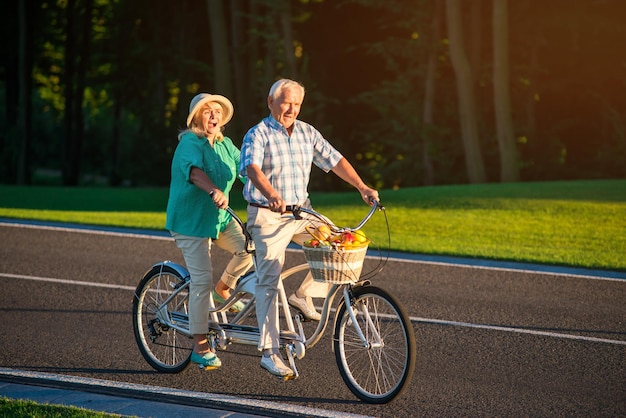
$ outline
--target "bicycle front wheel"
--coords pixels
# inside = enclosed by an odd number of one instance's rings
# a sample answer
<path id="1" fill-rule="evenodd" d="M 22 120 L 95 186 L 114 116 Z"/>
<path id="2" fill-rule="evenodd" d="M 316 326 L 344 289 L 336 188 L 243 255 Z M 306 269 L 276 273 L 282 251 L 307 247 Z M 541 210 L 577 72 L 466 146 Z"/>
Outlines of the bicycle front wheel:
<path id="1" fill-rule="evenodd" d="M 185 278 L 175 269 L 164 263 L 153 267 L 144 277 L 136 289 L 133 302 L 133 326 L 135 338 L 141 353 L 145 360 L 155 369 L 162 372 L 175 373 L 182 371 L 189 363 L 193 347 L 193 339 L 169 325 L 175 322 L 184 322 L 188 316 L 188 286 L 185 286 Z"/>
<path id="2" fill-rule="evenodd" d="M 359 399 L 369 403 L 381 404 L 389 402 L 402 393 L 411 381 L 415 366 L 416 344 L 412 325 L 404 309 L 394 297 L 382 289 L 373 286 L 354 287 L 352 307 L 342 303 L 338 311 L 334 334 L 334 350 L 337 363 L 341 376 L 348 387 Z M 355 325 L 350 317 L 348 309 L 352 309 L 357 322 Z M 356 324 L 360 328 L 365 340 L 360 339 Z"/>

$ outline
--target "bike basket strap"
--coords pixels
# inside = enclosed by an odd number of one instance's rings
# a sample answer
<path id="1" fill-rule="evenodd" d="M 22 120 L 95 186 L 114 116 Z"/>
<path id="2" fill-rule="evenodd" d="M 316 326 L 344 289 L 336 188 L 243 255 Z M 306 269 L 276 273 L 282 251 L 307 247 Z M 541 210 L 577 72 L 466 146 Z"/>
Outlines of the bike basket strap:
<path id="1" fill-rule="evenodd" d="M 328 247 L 306 247 L 302 246 L 303 250 L 311 272 L 315 281 L 336 284 L 345 284 L 358 282 L 367 250 L 367 245 L 356 249 L 345 249 L 327 246 Z"/>

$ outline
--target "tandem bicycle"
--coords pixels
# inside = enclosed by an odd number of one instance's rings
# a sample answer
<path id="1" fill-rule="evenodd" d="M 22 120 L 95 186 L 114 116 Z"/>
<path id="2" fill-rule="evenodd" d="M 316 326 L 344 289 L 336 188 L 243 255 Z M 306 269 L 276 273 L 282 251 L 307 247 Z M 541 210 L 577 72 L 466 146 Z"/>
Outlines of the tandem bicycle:
<path id="1" fill-rule="evenodd" d="M 364 402 L 378 404 L 390 402 L 408 387 L 415 369 L 416 343 L 410 318 L 395 296 L 370 282 L 372 273 L 361 274 L 369 239 L 357 248 L 341 248 L 334 244 L 302 248 L 307 262 L 283 270 L 279 284 L 278 295 L 282 311 L 280 341 L 294 375 L 289 378 L 299 378 L 296 362 L 321 340 L 334 312 L 332 347 L 341 377 L 353 394 Z M 163 261 L 151 266 L 136 288 L 133 300 L 133 323 L 134 335 L 142 356 L 157 372 L 178 373 L 189 366 L 193 343 L 189 329 L 188 302 L 190 275 L 184 266 L 170 261 Z M 259 345 L 259 331 L 255 315 L 255 297 L 256 273 L 252 270 L 240 278 L 230 297 L 218 306 L 211 300 L 208 341 L 215 348 L 225 351 L 230 344 Z M 297 309 L 289 307 L 283 281 L 303 276 L 312 273 L 314 280 L 331 284 L 321 312 L 321 319 L 313 330 L 311 325 L 305 327 L 307 320 Z M 337 226 L 325 216 L 311 209 L 297 206 L 290 208 L 294 218 L 307 220 L 313 229 L 325 224 L 331 235 L 359 232 L 377 210 L 384 213 L 385 208 L 377 201 L 373 201 L 370 211 L 355 228 Z M 246 225 L 231 208 L 226 209 L 240 225 L 246 237 L 246 249 L 254 256 L 254 246 Z M 243 309 L 235 314 L 228 311 L 239 299 L 245 304 Z"/>

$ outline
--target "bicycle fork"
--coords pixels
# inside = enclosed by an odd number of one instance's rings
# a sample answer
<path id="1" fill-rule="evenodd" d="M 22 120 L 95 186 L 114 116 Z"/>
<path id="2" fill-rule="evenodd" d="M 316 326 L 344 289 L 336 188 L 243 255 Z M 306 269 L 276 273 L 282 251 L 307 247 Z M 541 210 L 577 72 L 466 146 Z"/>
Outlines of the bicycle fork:
<path id="1" fill-rule="evenodd" d="M 362 343 L 362 347 L 366 349 L 379 348 L 384 347 L 384 343 L 370 314 L 369 309 L 362 301 L 357 307 L 356 303 L 352 304 L 352 299 L 349 292 L 348 287 L 344 287 L 343 293 L 347 311 L 353 326 Z M 366 327 L 367 337 L 358 322 L 356 316 L 355 310 L 361 313 L 364 319 L 364 323 Z"/>

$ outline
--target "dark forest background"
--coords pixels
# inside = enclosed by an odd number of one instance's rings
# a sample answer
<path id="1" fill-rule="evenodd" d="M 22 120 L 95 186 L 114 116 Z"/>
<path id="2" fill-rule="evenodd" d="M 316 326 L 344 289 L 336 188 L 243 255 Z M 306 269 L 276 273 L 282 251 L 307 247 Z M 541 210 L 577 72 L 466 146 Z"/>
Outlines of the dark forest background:
<path id="1" fill-rule="evenodd" d="M 168 186 L 170 160 L 187 115 L 190 98 L 200 91 L 227 95 L 235 104 L 235 117 L 225 130 L 238 146 L 246 130 L 268 113 L 266 99 L 269 86 L 280 77 L 300 80 L 308 90 L 300 118 L 313 124 L 343 153 L 369 183 L 380 189 L 445 184 L 611 178 L 626 178 L 626 3 L 622 0 L 337 0 L 189 0 L 167 1 L 125 0 L 13 0 L 2 3 L 0 82 L 0 184 Z M 340 188 L 332 176 L 314 175 L 312 189 L 325 190 Z"/>

